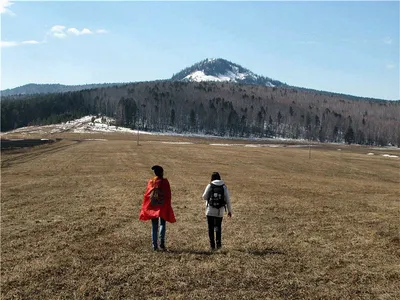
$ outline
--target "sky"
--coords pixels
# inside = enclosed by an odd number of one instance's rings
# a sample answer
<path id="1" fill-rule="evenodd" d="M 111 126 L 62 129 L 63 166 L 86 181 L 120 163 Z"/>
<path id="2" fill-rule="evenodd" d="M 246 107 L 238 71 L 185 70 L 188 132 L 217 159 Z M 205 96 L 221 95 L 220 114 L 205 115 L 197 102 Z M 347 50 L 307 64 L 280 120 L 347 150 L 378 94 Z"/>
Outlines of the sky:
<path id="1" fill-rule="evenodd" d="M 238 64 L 259 75 L 266 76 L 296 86 L 360 96 L 391 100 L 400 100 L 399 56 L 400 18 L 400 1 L 380 2 L 364 2 L 354 1 L 342 2 L 310 1 L 279 2 L 263 1 L 250 2 L 204 1 L 175 1 L 171 2 L 99 1 L 77 2 L 51 1 L 45 2 L 1 0 L 1 90 L 31 83 L 50 83 L 75 84 L 148 81 L 169 78 L 174 74 L 206 58 L 223 58 Z"/>

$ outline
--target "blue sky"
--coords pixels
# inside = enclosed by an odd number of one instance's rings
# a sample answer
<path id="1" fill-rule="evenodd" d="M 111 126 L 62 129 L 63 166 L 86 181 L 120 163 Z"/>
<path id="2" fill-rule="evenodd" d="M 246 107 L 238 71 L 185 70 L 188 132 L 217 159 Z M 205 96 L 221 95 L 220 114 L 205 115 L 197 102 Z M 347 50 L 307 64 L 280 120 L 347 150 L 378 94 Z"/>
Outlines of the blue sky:
<path id="1" fill-rule="evenodd" d="M 22 2 L 1 0 L 1 89 L 11 88 L 29 83 L 51 83 L 74 84 L 143 81 L 168 78 L 182 69 L 206 58 L 225 58 L 257 73 L 292 85 L 361 96 L 385 99 L 400 99 L 399 74 L 399 2 L 325 2 L 321 1 L 305 2 L 175 2 L 64 2 L 60 1 L 44 2 Z"/>

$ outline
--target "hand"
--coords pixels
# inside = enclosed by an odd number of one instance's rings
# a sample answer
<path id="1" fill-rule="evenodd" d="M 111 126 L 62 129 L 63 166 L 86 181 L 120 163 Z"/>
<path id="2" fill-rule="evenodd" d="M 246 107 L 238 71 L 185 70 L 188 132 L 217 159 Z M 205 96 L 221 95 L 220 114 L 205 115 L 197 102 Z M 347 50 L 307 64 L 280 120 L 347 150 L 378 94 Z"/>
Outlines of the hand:
<path id="1" fill-rule="evenodd" d="M 228 216 L 231 217 L 232 216 L 231 212 L 228 212 Z"/>

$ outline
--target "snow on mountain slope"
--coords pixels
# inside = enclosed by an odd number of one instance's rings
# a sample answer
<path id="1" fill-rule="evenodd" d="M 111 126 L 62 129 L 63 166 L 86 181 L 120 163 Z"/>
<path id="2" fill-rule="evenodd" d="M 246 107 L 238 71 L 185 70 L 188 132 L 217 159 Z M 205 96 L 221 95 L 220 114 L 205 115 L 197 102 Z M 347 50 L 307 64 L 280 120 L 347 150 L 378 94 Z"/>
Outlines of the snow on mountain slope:
<path id="1" fill-rule="evenodd" d="M 272 87 L 277 86 L 285 86 L 286 84 L 269 78 L 257 75 L 249 70 L 237 64 L 228 61 L 224 59 L 206 59 L 187 68 L 172 77 L 171 80 L 180 81 L 200 82 L 205 81 L 230 82 L 248 84 L 263 85 Z"/>

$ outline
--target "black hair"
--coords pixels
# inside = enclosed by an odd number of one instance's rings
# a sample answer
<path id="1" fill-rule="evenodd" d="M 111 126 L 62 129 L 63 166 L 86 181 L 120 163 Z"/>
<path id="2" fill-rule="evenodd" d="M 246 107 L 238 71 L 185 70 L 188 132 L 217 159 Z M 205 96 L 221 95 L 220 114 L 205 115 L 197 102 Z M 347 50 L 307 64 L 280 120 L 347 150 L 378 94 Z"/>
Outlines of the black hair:
<path id="1" fill-rule="evenodd" d="M 156 165 L 151 168 L 154 172 L 156 176 L 162 178 L 163 176 L 163 168 L 161 166 L 157 165 Z"/>
<path id="2" fill-rule="evenodd" d="M 217 172 L 213 172 L 211 176 L 211 181 L 217 180 L 221 180 L 220 174 Z"/>

